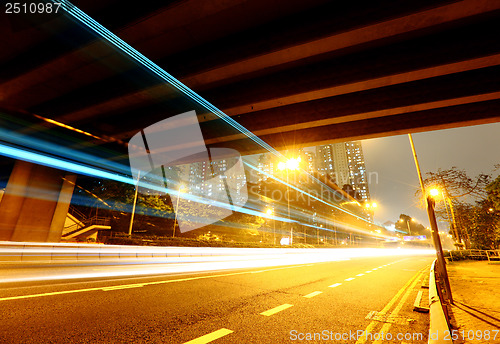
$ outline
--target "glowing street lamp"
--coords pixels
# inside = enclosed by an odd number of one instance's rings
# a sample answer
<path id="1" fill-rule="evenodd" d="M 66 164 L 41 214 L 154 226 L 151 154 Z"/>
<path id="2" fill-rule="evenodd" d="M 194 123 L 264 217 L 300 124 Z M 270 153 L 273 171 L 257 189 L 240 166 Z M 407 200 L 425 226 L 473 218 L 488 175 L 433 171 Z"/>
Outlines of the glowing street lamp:
<path id="1" fill-rule="evenodd" d="M 374 221 L 374 214 L 375 210 L 377 207 L 378 206 L 376 202 L 366 202 L 365 205 L 364 205 L 367 210 L 367 213 L 368 211 L 370 216 L 371 214 L 371 220 Z"/>
<path id="2" fill-rule="evenodd" d="M 461 239 L 458 235 L 458 229 L 456 223 L 454 209 L 453 210 L 453 205 L 449 196 L 445 195 L 444 189 L 435 187 L 429 190 L 429 196 L 436 202 L 439 195 L 441 194 L 442 199 L 445 201 L 445 205 L 446 211 L 450 225 L 455 234 L 455 240 L 459 243 L 461 243 Z M 450 218 L 450 214 L 448 213 L 448 209 L 446 208 L 446 204 L 447 202 L 450 209 L 451 215 L 451 221 Z"/>
<path id="3" fill-rule="evenodd" d="M 440 191 L 436 188 L 432 188 L 429 192 L 429 195 L 435 198 L 436 197 L 439 195 Z"/>

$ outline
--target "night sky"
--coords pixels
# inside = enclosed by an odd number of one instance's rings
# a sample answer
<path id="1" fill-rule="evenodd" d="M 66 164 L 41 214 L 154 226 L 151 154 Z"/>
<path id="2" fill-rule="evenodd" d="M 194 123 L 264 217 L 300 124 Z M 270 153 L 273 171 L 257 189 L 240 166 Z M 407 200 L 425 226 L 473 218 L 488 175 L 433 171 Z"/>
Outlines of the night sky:
<path id="1" fill-rule="evenodd" d="M 362 141 L 367 172 L 378 172 L 378 185 L 374 177 L 369 187 L 372 199 L 377 201 L 379 206 L 375 215 L 375 220 L 382 223 L 388 220 L 394 222 L 398 219 L 400 214 L 404 213 L 414 217 L 427 227 L 428 221 L 426 211 L 417 207 L 418 200 L 415 196 L 415 191 L 420 188 L 408 136 L 403 135 L 366 140 Z M 422 173 L 455 167 L 466 170 L 469 176 L 473 177 L 480 173 L 493 174 L 494 178 L 500 174 L 500 170 L 494 171 L 494 164 L 500 164 L 500 123 L 412 134 Z"/>

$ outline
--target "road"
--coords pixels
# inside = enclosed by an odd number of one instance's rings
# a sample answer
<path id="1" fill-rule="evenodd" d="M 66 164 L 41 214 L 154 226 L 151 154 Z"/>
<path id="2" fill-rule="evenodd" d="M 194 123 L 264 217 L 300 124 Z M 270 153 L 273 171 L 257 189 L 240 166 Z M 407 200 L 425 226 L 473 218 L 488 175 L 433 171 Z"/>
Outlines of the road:
<path id="1" fill-rule="evenodd" d="M 73 264 L 63 265 L 45 264 L 4 265 L 0 266 L 0 272 L 5 276 L 36 276 L 49 275 L 56 270 L 66 270 L 67 277 L 59 279 L 28 279 L 24 281 L 5 278 L 0 285 L 0 343 L 184 343 L 197 344 L 210 342 L 221 343 L 372 343 L 379 331 L 391 334 L 393 341 L 378 341 L 385 343 L 427 343 L 428 315 L 411 311 L 422 280 L 428 273 L 433 256 L 411 256 L 364 257 L 345 260 L 282 266 L 168 274 L 162 273 L 145 276 L 114 276 L 110 277 L 83 275 L 78 278 L 68 278 L 80 271 L 111 272 L 118 270 L 160 269 L 164 264 Z M 399 332 L 407 336 L 397 338 Z M 364 329 L 367 335 L 359 337 Z"/>

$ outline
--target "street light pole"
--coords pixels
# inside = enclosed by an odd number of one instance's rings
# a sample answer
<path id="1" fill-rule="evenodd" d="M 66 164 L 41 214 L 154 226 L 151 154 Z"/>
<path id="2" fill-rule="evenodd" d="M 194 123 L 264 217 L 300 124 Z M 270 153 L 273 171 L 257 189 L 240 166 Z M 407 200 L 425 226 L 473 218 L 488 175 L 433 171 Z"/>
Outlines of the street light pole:
<path id="1" fill-rule="evenodd" d="M 427 207 L 427 211 L 431 228 L 431 232 L 436 252 L 438 264 L 437 269 L 441 277 L 444 281 L 445 288 L 447 296 L 450 302 L 453 303 L 453 298 L 451 293 L 451 289 L 447 272 L 446 268 L 446 264 L 439 235 L 434 209 L 434 200 L 431 195 L 426 196 L 426 191 L 425 189 L 415 148 L 411 134 L 408 134 L 411 147 L 417 171 L 418 176 L 422 191 L 422 196 L 426 201 Z"/>
<path id="2" fill-rule="evenodd" d="M 438 263 L 437 269 L 442 278 L 447 296 L 450 303 L 453 303 L 453 299 L 445 262 L 444 256 L 436 220 L 435 215 L 434 209 L 435 201 L 431 196 L 427 196 L 427 210 L 430 222 L 431 228 L 431 232 L 436 251 Z"/>
<path id="3" fill-rule="evenodd" d="M 459 235 L 457 225 L 454 211 L 453 206 L 451 200 L 447 195 L 446 197 L 446 201 L 448 202 L 450 209 L 450 210 L 452 217 L 452 226 L 455 233 L 455 237 L 458 243 L 462 243 L 462 237 L 463 236 Z"/>
<path id="4" fill-rule="evenodd" d="M 276 241 L 275 228 L 275 221 L 273 218 L 273 245 L 276 245 Z M 272 208 L 268 208 L 266 211 L 266 214 L 270 216 L 273 215 L 274 212 Z"/>
<path id="5" fill-rule="evenodd" d="M 135 192 L 134 196 L 133 205 L 129 227 L 128 236 L 131 237 L 132 233 L 133 222 L 134 220 L 136 205 L 138 193 L 138 188 L 140 177 L 140 170 L 138 173 L 137 182 L 135 186 Z"/>
<path id="6" fill-rule="evenodd" d="M 290 196 L 289 179 L 289 175 L 288 168 L 286 168 L 287 187 L 287 201 L 288 217 L 289 221 L 291 220 L 290 211 Z M 294 244 L 293 243 L 293 226 L 291 222 L 289 222 L 290 226 L 290 245 Z"/>
<path id="7" fill-rule="evenodd" d="M 179 209 L 179 202 L 180 196 L 182 192 L 183 185 L 181 183 L 178 190 L 177 200 L 176 201 L 175 216 L 173 230 L 172 238 L 176 237 L 175 236 L 175 232 L 176 224 L 178 225 L 177 220 Z"/>
<path id="8" fill-rule="evenodd" d="M 273 219 L 273 244 L 275 247 L 276 243 L 276 231 L 275 233 L 276 227 L 276 221 L 277 220 Z"/>
<path id="9" fill-rule="evenodd" d="M 278 165 L 278 169 L 281 170 L 286 170 L 287 188 L 287 202 L 288 214 L 288 218 L 290 225 L 290 240 L 289 244 L 292 245 L 293 243 L 293 225 L 291 221 L 290 208 L 290 199 L 289 176 L 289 170 L 295 170 L 299 168 L 300 158 L 300 157 L 296 158 L 291 158 L 289 159 L 285 162 L 280 162 Z"/>

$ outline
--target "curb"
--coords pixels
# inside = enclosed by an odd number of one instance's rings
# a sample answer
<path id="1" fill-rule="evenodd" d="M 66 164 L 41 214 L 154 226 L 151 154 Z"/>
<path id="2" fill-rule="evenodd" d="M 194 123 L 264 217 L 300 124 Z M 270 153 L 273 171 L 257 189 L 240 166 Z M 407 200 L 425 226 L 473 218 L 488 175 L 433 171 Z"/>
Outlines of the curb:
<path id="1" fill-rule="evenodd" d="M 437 260 L 434 260 L 430 270 L 429 283 L 429 303 L 430 323 L 428 344 L 436 344 L 447 343 L 452 344 L 451 333 L 446 317 L 443 310 L 443 306 L 438 294 L 435 276 L 435 265 Z"/>

